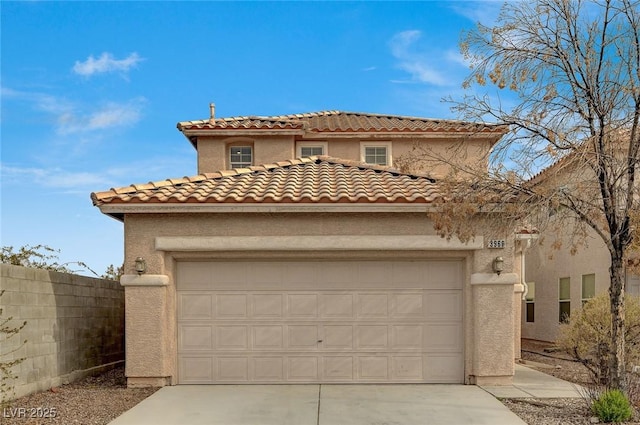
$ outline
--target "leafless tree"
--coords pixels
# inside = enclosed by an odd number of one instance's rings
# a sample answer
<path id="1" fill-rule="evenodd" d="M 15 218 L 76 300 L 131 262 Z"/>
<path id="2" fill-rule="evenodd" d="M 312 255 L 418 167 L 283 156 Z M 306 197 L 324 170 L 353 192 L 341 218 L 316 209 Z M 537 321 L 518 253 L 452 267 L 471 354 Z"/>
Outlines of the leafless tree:
<path id="1" fill-rule="evenodd" d="M 448 187 L 448 200 L 433 217 L 441 235 L 468 238 L 476 231 L 464 225 L 465 215 L 500 209 L 502 220 L 511 220 L 513 224 L 526 222 L 535 227 L 555 226 L 565 232 L 569 229 L 574 249 L 581 245 L 589 233 L 595 233 L 605 242 L 611 258 L 609 295 L 612 318 L 611 325 L 610 386 L 616 388 L 623 387 L 625 372 L 624 346 L 625 318 L 624 297 L 625 267 L 632 262 L 632 247 L 638 245 L 639 202 L 638 171 L 640 138 L 640 2 L 632 0 L 604 0 L 591 2 L 575 0 L 537 0 L 530 2 L 509 2 L 504 5 L 495 25 L 490 28 L 481 24 L 462 35 L 461 50 L 471 65 L 471 73 L 464 83 L 468 94 L 461 100 L 448 99 L 462 119 L 483 122 L 495 122 L 509 126 L 510 131 L 493 149 L 489 158 L 489 172 L 480 172 L 450 159 L 460 156 L 453 152 L 443 155 L 424 149 L 415 151 L 412 158 L 424 165 L 430 161 L 450 161 L 453 172 L 441 181 Z M 509 92 L 505 97 L 479 94 L 495 87 L 496 92 Z"/>

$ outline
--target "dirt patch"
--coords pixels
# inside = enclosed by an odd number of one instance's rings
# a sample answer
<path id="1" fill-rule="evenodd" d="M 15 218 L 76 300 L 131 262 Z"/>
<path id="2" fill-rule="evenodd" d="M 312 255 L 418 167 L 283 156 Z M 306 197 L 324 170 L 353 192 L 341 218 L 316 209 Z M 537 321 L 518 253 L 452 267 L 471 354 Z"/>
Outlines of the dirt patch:
<path id="1" fill-rule="evenodd" d="M 126 381 L 123 368 L 117 368 L 94 377 L 89 377 L 79 381 L 43 392 L 33 394 L 14 400 L 0 412 L 0 424 L 4 425 L 25 424 L 33 425 L 68 424 L 105 425 L 155 392 L 159 388 L 140 388 L 130 389 L 126 387 Z"/>

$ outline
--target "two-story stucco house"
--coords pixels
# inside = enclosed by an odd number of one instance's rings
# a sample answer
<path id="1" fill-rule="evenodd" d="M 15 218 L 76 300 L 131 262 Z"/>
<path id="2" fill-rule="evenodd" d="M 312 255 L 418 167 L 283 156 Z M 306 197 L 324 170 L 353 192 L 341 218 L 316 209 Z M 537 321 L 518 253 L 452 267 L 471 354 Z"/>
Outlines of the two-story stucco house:
<path id="1" fill-rule="evenodd" d="M 420 142 L 444 149 L 452 143 L 466 142 L 470 154 L 464 160 L 486 167 L 479 154 L 488 150 L 507 130 L 503 126 L 399 116 L 329 111 L 281 116 L 216 118 L 178 123 L 178 128 L 198 151 L 198 175 L 130 186 L 91 194 L 94 203 L 103 213 L 124 222 L 126 314 L 126 373 L 129 385 L 152 385 L 240 383 L 376 383 L 405 382 L 502 384 L 511 382 L 520 323 L 521 293 L 512 229 L 505 229 L 505 246 L 487 250 L 487 239 L 481 236 L 468 243 L 438 237 L 427 214 L 441 197 L 436 177 L 447 172 L 445 164 L 412 176 L 393 169 L 394 160 Z M 495 269 L 496 256 L 504 259 L 504 271 Z"/>

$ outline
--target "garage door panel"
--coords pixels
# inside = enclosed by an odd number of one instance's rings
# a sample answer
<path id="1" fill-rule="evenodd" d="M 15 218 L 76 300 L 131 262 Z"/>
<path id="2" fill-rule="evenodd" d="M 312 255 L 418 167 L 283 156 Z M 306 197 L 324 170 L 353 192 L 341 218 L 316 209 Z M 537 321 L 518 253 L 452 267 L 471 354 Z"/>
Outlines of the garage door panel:
<path id="1" fill-rule="evenodd" d="M 321 348 L 325 350 L 353 350 L 354 346 L 353 329 L 353 325 L 325 325 L 323 328 L 323 334 Z"/>
<path id="2" fill-rule="evenodd" d="M 389 381 L 389 360 L 387 357 L 373 356 L 360 356 L 357 358 L 358 364 L 357 368 L 359 381 Z"/>
<path id="3" fill-rule="evenodd" d="M 426 338 L 429 343 L 428 348 L 430 352 L 438 351 L 443 352 L 457 352 L 462 350 L 462 325 L 459 323 L 445 324 L 447 323 L 438 323 L 436 324 L 430 324 L 426 325 Z"/>
<path id="4" fill-rule="evenodd" d="M 462 295 L 461 291 L 429 291 L 426 295 L 426 319 L 435 321 L 442 320 L 446 321 L 461 320 L 462 314 Z"/>
<path id="5" fill-rule="evenodd" d="M 353 284 L 355 282 L 359 282 L 358 273 L 358 268 L 354 267 L 352 263 L 348 262 L 333 262 L 329 263 L 325 263 L 326 265 L 322 267 L 322 263 L 315 263 L 320 265 L 319 270 L 316 271 L 319 278 L 327 286 L 336 285 L 343 288 L 347 285 Z"/>
<path id="6" fill-rule="evenodd" d="M 245 294 L 218 294 L 216 297 L 216 318 L 221 319 L 243 319 L 248 317 L 248 296 Z"/>
<path id="7" fill-rule="evenodd" d="M 389 262 L 361 262 L 357 263 L 358 273 L 356 282 L 369 282 L 373 284 L 387 284 L 393 281 L 393 271 Z"/>
<path id="8" fill-rule="evenodd" d="M 284 357 L 256 357 L 250 359 L 250 368 L 251 376 L 255 381 L 278 382 L 284 381 Z"/>
<path id="9" fill-rule="evenodd" d="M 392 294 L 391 299 L 391 318 L 414 318 L 422 321 L 426 312 L 424 308 L 423 296 L 423 292 L 406 292 L 404 293 Z"/>
<path id="10" fill-rule="evenodd" d="M 340 294 L 320 294 L 320 317 L 324 319 L 345 319 L 352 320 L 354 317 L 354 294 L 344 293 Z"/>
<path id="11" fill-rule="evenodd" d="M 423 331 L 424 325 L 420 324 L 413 325 L 391 325 L 392 333 L 392 349 L 417 350 L 422 350 L 425 342 L 423 339 Z"/>
<path id="12" fill-rule="evenodd" d="M 302 262 L 278 262 L 275 266 L 282 270 L 282 278 L 280 283 L 297 285 L 303 284 L 308 285 L 315 285 L 321 277 L 319 275 L 320 271 L 318 265 L 314 263 Z"/>
<path id="13" fill-rule="evenodd" d="M 214 379 L 214 375 L 213 358 L 206 356 L 199 357 L 197 356 L 184 355 L 180 357 L 178 364 L 181 383 L 211 383 Z"/>
<path id="14" fill-rule="evenodd" d="M 460 383 L 464 380 L 462 302 L 462 269 L 460 261 L 418 261 L 270 262 L 178 262 L 177 274 L 178 383 L 224 383 L 407 382 L 437 382 Z"/>
<path id="15" fill-rule="evenodd" d="M 319 367 L 318 357 L 296 356 L 291 356 L 287 358 L 287 378 L 291 381 L 298 381 L 311 382 L 318 381 L 320 375 L 318 365 Z"/>
<path id="16" fill-rule="evenodd" d="M 213 301 L 213 297 L 210 293 L 206 293 L 198 292 L 200 293 L 180 294 L 178 302 L 181 313 L 181 317 L 186 320 L 212 319 L 214 316 Z"/>
<path id="17" fill-rule="evenodd" d="M 180 325 L 178 335 L 178 346 L 180 351 L 209 351 L 214 349 L 213 327 L 208 324 L 198 325 L 189 324 L 185 325 Z"/>
<path id="18" fill-rule="evenodd" d="M 423 379 L 423 356 L 394 356 L 392 359 L 392 377 L 397 380 L 418 381 Z"/>
<path id="19" fill-rule="evenodd" d="M 389 345 L 388 330 L 388 325 L 358 325 L 356 328 L 356 349 L 373 350 L 387 350 Z"/>
<path id="20" fill-rule="evenodd" d="M 287 313 L 288 317 L 296 319 L 315 318 L 318 316 L 318 294 L 289 294 L 287 298 Z"/>
<path id="21" fill-rule="evenodd" d="M 435 289 L 450 289 L 448 288 L 462 289 L 463 282 L 462 275 L 462 269 L 458 263 L 450 261 L 430 261 L 428 271 L 429 275 L 428 277 L 431 283 L 430 288 Z"/>
<path id="22" fill-rule="evenodd" d="M 367 318 L 384 319 L 388 317 L 389 313 L 389 309 L 388 294 L 384 293 L 373 293 L 369 294 L 363 293 L 359 293 L 357 297 L 357 314 L 358 318 Z"/>
<path id="23" fill-rule="evenodd" d="M 260 319 L 280 319 L 283 317 L 284 307 L 284 299 L 282 294 L 270 294 L 266 293 L 264 294 L 255 294 L 251 296 L 251 304 L 250 313 L 253 318 Z"/>
<path id="24" fill-rule="evenodd" d="M 251 327 L 252 333 L 252 349 L 257 350 L 273 350 L 282 351 L 285 349 L 284 336 L 284 325 L 260 325 Z"/>
<path id="25" fill-rule="evenodd" d="M 317 350 L 320 339 L 318 333 L 318 326 L 314 324 L 312 325 L 287 325 L 287 347 L 294 350 Z"/>
<path id="26" fill-rule="evenodd" d="M 459 372 L 456 371 L 463 360 L 462 358 L 462 354 L 445 354 L 441 355 L 432 355 L 426 356 L 424 362 L 425 377 L 428 382 L 439 383 L 444 383 L 459 382 Z"/>
<path id="27" fill-rule="evenodd" d="M 216 377 L 219 382 L 237 382 L 248 381 L 249 375 L 249 361 L 248 357 L 240 356 L 235 356 L 231 357 L 216 357 Z"/>
<path id="28" fill-rule="evenodd" d="M 322 366 L 323 380 L 334 381 L 342 381 L 351 382 L 354 378 L 354 358 L 351 356 L 328 356 L 323 358 Z"/>
<path id="29" fill-rule="evenodd" d="M 248 334 L 246 326 L 228 325 L 221 325 L 216 327 L 216 346 L 217 350 L 230 350 L 234 351 L 241 350 L 247 350 L 248 346 Z"/>

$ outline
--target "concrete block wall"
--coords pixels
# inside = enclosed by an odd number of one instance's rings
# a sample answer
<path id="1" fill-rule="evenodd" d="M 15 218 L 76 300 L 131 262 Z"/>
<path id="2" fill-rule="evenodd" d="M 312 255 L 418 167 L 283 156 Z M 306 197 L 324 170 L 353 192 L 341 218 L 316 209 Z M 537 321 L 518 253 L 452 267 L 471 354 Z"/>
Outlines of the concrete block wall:
<path id="1" fill-rule="evenodd" d="M 124 289 L 118 282 L 24 267 L 0 264 L 0 289 L 6 292 L 0 297 L 1 319 L 13 317 L 9 325 L 18 326 L 26 320 L 26 325 L 19 334 L 7 340 L 0 334 L 0 360 L 4 362 L 19 358 L 26 358 L 23 362 L 13 368 L 19 378 L 13 381 L 15 394 L 2 394 L 5 399 L 15 398 L 63 384 L 124 362 Z"/>

